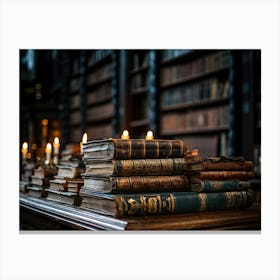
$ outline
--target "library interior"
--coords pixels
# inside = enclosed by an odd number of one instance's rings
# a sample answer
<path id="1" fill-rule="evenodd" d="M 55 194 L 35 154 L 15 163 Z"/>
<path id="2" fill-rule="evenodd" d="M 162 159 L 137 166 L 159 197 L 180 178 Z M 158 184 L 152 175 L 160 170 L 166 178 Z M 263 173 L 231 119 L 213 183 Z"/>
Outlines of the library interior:
<path id="1" fill-rule="evenodd" d="M 194 230 L 261 230 L 261 50 L 255 49 L 99 49 L 75 49 L 43 50 L 24 49 L 19 51 L 20 79 L 20 137 L 19 150 L 20 168 L 19 197 L 20 213 L 19 230 L 87 230 L 91 231 Z"/>

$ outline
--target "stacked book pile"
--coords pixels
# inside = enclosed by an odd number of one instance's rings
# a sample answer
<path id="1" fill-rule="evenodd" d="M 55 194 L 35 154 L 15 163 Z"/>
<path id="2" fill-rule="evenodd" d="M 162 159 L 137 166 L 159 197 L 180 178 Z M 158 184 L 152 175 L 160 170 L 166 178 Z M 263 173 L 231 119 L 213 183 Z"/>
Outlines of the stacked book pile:
<path id="1" fill-rule="evenodd" d="M 86 170 L 83 176 L 84 180 L 84 184 L 81 189 L 82 202 L 81 207 L 92 210 L 99 213 L 116 217 L 122 217 L 132 215 L 152 215 L 170 213 L 174 213 L 180 210 L 180 200 L 184 195 L 188 189 L 188 180 L 186 175 L 184 175 L 186 169 L 185 156 L 186 149 L 183 141 L 177 140 L 152 140 L 134 139 L 130 140 L 112 139 L 107 140 L 91 141 L 83 144 L 84 160 Z M 177 198 L 178 203 L 175 202 Z"/>
<path id="2" fill-rule="evenodd" d="M 81 156 L 78 149 L 75 148 L 79 145 L 70 144 L 66 148 L 66 150 L 62 151 L 62 157 L 59 163 L 58 168 L 58 173 L 53 180 L 50 180 L 50 187 L 46 190 L 48 194 L 47 199 L 52 201 L 64 203 L 71 205 L 75 205 L 79 206 L 81 203 L 81 198 L 79 195 L 80 188 L 83 184 L 83 180 L 81 177 L 81 175 L 84 171 L 83 165 L 81 160 Z"/>
<path id="3" fill-rule="evenodd" d="M 200 201 L 200 211 L 215 210 L 220 210 L 232 208 L 240 208 L 248 206 L 251 204 L 251 198 L 249 191 L 251 184 L 250 179 L 254 178 L 253 164 L 251 161 L 247 161 L 242 157 L 217 157 L 201 158 L 197 155 L 195 157 L 187 159 L 187 173 L 190 186 L 190 190 L 196 193 Z"/>
<path id="4" fill-rule="evenodd" d="M 23 174 L 21 175 L 20 186 L 20 192 L 28 192 L 27 187 L 28 186 L 30 185 L 31 181 L 31 176 L 32 176 L 34 172 L 35 164 L 33 163 L 28 163 L 23 166 Z"/>
<path id="5" fill-rule="evenodd" d="M 40 167 L 35 169 L 34 170 L 34 175 L 31 176 L 31 179 L 30 186 L 27 186 L 27 189 L 30 196 L 36 197 L 38 198 L 47 196 L 46 189 L 49 188 L 50 182 L 50 180 L 54 178 L 54 177 L 57 173 L 57 168 L 53 167 Z"/>

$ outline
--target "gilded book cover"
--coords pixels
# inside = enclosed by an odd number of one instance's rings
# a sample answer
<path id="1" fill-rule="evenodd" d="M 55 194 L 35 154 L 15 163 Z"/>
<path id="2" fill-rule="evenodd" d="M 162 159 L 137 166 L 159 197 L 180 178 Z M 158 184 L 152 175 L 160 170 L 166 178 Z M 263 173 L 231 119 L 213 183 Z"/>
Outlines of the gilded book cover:
<path id="1" fill-rule="evenodd" d="M 181 192 L 149 193 L 127 194 L 118 195 L 104 194 L 87 191 L 83 191 L 81 194 L 83 197 L 83 202 L 85 196 L 87 202 L 86 206 L 91 208 L 99 212 L 103 212 L 119 218 L 127 216 L 134 216 L 153 215 L 182 213 L 206 211 L 231 209 L 232 208 L 242 208 L 250 206 L 252 201 L 247 191 L 242 191 L 210 193 Z"/>
<path id="2" fill-rule="evenodd" d="M 248 180 L 253 178 L 254 176 L 254 172 L 252 171 L 195 171 L 197 172 L 192 172 L 188 174 L 191 183 L 198 180 Z"/>
<path id="3" fill-rule="evenodd" d="M 87 159 L 103 160 L 118 159 L 144 159 L 151 158 L 149 159 L 166 158 L 179 158 L 184 157 L 186 152 L 186 148 L 183 141 L 179 140 L 164 140 L 158 139 L 154 140 L 136 139 L 125 140 L 119 139 L 114 139 L 110 139 L 89 141 L 89 142 L 83 144 L 84 158 Z"/>

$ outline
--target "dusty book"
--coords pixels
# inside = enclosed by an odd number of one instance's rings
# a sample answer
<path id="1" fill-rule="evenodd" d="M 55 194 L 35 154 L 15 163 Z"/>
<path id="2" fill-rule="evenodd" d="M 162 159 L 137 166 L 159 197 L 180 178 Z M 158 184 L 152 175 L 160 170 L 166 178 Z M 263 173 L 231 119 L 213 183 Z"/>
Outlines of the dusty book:
<path id="1" fill-rule="evenodd" d="M 31 183 L 32 185 L 41 186 L 49 186 L 49 184 L 50 178 L 46 177 L 45 179 L 43 176 L 43 178 L 39 176 L 40 177 L 34 176 L 36 175 L 32 175 L 31 178 Z"/>
<path id="2" fill-rule="evenodd" d="M 67 182 L 68 187 L 68 191 L 78 193 L 80 190 L 81 186 L 85 185 L 84 184 L 84 180 L 81 178 L 75 178 L 71 179 L 68 179 Z"/>
<path id="3" fill-rule="evenodd" d="M 78 195 L 76 194 L 78 193 L 66 192 L 57 191 L 50 189 L 48 189 L 46 190 L 48 194 L 47 199 L 56 202 L 63 203 L 71 205 L 79 206 L 81 203 L 82 198 Z"/>
<path id="4" fill-rule="evenodd" d="M 170 158 L 165 159 L 142 159 L 120 160 L 97 161 L 91 160 L 85 160 L 86 170 L 86 174 L 90 174 L 94 176 L 110 177 L 111 176 L 135 176 L 144 175 L 148 176 L 173 175 L 177 175 L 184 174 L 186 170 L 186 163 L 184 158 Z"/>
<path id="5" fill-rule="evenodd" d="M 59 191 L 67 191 L 67 180 L 65 179 L 56 178 L 52 180 L 50 180 L 50 185 L 49 189 L 51 189 Z"/>
<path id="6" fill-rule="evenodd" d="M 188 182 L 188 178 L 184 175 L 162 176 L 142 176 L 120 177 L 116 177 L 104 178 L 88 176 L 87 174 L 83 174 L 84 182 L 83 188 L 89 190 L 107 193 L 109 192 L 118 193 L 127 193 L 148 192 L 171 191 L 185 191 L 189 189 Z"/>
<path id="7" fill-rule="evenodd" d="M 65 166 L 63 165 L 59 165 L 58 168 L 58 177 L 65 178 L 71 178 L 80 177 L 80 174 L 84 171 L 83 168 L 77 167 L 78 166 L 69 165 Z"/>
<path id="8" fill-rule="evenodd" d="M 187 163 L 187 169 L 191 171 L 198 170 L 219 171 L 253 171 L 253 162 L 251 161 L 245 161 L 243 157 L 210 157 L 208 158 L 197 158 L 192 160 Z"/>
<path id="9" fill-rule="evenodd" d="M 242 208 L 250 206 L 252 202 L 250 195 L 245 191 L 226 192 L 208 193 L 184 192 L 147 193 L 129 194 L 121 194 L 123 195 L 98 193 L 89 191 L 81 190 L 81 195 L 83 198 L 81 206 L 83 208 L 88 208 L 97 212 L 120 218 L 127 216 L 155 215 L 183 213 L 194 212 L 220 210 L 235 208 Z"/>
<path id="10" fill-rule="evenodd" d="M 109 138 L 111 139 L 89 141 L 89 142 L 83 144 L 84 159 L 106 160 L 117 159 L 130 159 L 163 158 L 179 158 L 184 157 L 186 150 L 185 146 L 183 141 L 179 140 L 163 140 L 159 139 L 153 140 L 137 139 L 125 140 L 119 139 L 115 139 Z"/>
<path id="11" fill-rule="evenodd" d="M 254 176 L 254 172 L 252 171 L 194 171 L 196 172 L 191 172 L 187 175 L 191 183 L 198 180 L 248 180 L 253 178 Z"/>
<path id="12" fill-rule="evenodd" d="M 202 192 L 212 192 L 231 191 L 235 191 L 248 190 L 251 186 L 251 182 L 249 181 L 238 181 L 228 180 L 222 181 L 216 180 L 208 181 L 194 180 L 190 185 L 190 189 L 191 191 Z"/>

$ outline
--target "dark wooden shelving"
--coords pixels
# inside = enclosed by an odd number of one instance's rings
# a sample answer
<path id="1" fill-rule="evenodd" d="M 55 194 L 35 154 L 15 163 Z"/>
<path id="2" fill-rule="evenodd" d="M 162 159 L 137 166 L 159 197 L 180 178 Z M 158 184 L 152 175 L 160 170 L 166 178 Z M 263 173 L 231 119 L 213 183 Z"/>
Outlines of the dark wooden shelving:
<path id="1" fill-rule="evenodd" d="M 90 65 L 87 64 L 87 71 L 85 72 L 90 73 L 94 70 L 106 64 L 111 62 L 112 58 L 112 54 L 110 52 L 109 54 L 96 62 L 94 64 Z"/>
<path id="2" fill-rule="evenodd" d="M 162 107 L 160 110 L 163 112 L 175 111 L 191 109 L 201 107 L 213 106 L 223 104 L 229 101 L 229 98 L 227 97 L 222 97 L 224 98 L 212 99 L 196 101 L 192 103 L 184 104 L 176 104 L 168 106 Z"/>
<path id="3" fill-rule="evenodd" d="M 93 89 L 91 88 L 96 87 L 100 85 L 108 82 L 111 81 L 112 77 L 111 76 L 107 77 L 106 77 L 94 82 L 95 83 L 87 84 L 87 88 L 89 89 Z"/>
<path id="4" fill-rule="evenodd" d="M 132 89 L 131 91 L 131 95 L 136 95 L 140 94 L 147 93 L 148 90 L 147 87 L 141 87 L 143 88 Z"/>
<path id="5" fill-rule="evenodd" d="M 146 65 L 141 67 L 140 67 L 136 69 L 131 70 L 130 73 L 130 74 L 134 75 L 132 74 L 136 74 L 147 70 L 148 68 L 148 66 Z"/>
<path id="6" fill-rule="evenodd" d="M 161 135 L 164 136 L 168 136 L 185 135 L 202 134 L 212 133 L 226 131 L 230 128 L 227 126 L 220 126 L 218 127 L 211 127 L 203 128 L 189 129 L 185 129 L 173 131 L 167 132 L 161 132 Z"/>
<path id="7" fill-rule="evenodd" d="M 142 119 L 138 120 L 134 120 L 129 123 L 130 126 L 133 127 L 137 127 L 144 126 L 148 125 L 149 122 L 148 119 Z"/>

